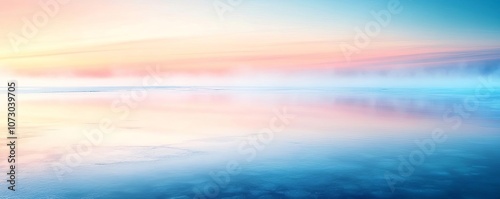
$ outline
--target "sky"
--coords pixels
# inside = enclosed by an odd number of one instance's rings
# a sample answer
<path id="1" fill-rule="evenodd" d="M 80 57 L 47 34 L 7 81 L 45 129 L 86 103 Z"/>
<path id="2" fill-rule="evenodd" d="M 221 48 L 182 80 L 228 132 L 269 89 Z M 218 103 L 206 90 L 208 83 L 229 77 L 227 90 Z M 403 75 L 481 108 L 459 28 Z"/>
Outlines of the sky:
<path id="1" fill-rule="evenodd" d="M 219 86 L 359 86 L 375 85 L 393 86 L 402 79 L 409 81 L 408 86 L 435 85 L 445 86 L 465 76 L 472 76 L 497 70 L 500 51 L 499 1 L 455 1 L 449 0 L 431 1 L 401 0 L 373 1 L 361 0 L 313 1 L 243 0 L 239 1 L 207 0 L 153 0 L 147 1 L 131 0 L 83 1 L 67 0 L 17 1 L 7 0 L 0 10 L 0 79 L 17 79 L 26 86 L 121 86 L 140 85 L 140 79 L 148 75 L 147 68 L 154 66 L 167 80 L 164 85 Z M 414 78 L 407 80 L 408 75 Z"/>

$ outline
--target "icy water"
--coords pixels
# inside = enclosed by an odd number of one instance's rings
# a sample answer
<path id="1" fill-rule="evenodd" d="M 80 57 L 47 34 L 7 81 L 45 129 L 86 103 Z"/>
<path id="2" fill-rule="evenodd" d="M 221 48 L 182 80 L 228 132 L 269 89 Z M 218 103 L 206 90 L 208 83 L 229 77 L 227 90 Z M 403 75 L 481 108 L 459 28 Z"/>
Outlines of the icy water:
<path id="1" fill-rule="evenodd" d="M 500 198 L 500 155 L 499 151 L 500 135 L 500 92 L 491 90 L 479 93 L 474 89 L 373 89 L 197 88 L 170 87 L 152 88 L 144 93 L 135 88 L 54 88 L 50 89 L 26 88 L 19 94 L 19 170 L 16 194 L 8 193 L 3 179 L 0 198 L 213 198 L 479 198 Z M 104 120 L 109 128 L 100 137 L 97 133 Z M 0 166 L 5 169 L 7 162 L 1 161 Z"/>

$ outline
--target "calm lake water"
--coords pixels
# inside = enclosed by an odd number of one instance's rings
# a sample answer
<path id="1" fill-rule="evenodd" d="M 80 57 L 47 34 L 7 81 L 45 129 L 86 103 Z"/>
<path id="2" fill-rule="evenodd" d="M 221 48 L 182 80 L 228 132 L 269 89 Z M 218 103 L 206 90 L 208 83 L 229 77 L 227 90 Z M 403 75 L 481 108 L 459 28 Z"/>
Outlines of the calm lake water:
<path id="1" fill-rule="evenodd" d="M 134 88 L 25 88 L 19 95 L 19 154 L 17 190 L 16 194 L 9 193 L 3 180 L 0 198 L 278 198 L 500 198 L 500 154 L 498 148 L 500 141 L 500 91 L 489 91 L 478 95 L 475 89 L 369 89 L 204 88 L 163 87 L 149 89 L 145 94 Z M 104 120 L 112 130 L 99 134 L 94 132 Z M 5 169 L 7 162 L 1 161 L 0 166 Z"/>

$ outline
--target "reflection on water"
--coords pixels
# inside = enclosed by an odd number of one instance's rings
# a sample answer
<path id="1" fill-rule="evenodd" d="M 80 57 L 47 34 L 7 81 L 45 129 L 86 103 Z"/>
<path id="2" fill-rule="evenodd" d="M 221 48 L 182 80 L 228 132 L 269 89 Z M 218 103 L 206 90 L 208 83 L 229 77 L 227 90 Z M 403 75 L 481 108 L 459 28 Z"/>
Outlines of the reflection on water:
<path id="1" fill-rule="evenodd" d="M 474 90 L 431 90 L 317 89 L 187 88 L 166 87 L 150 89 L 145 100 L 125 101 L 133 88 L 27 89 L 20 94 L 20 151 L 19 198 L 33 197 L 44 198 L 195 198 L 198 192 L 200 198 L 333 198 L 493 198 L 499 195 L 500 174 L 496 169 L 500 164 L 497 148 L 500 138 L 498 133 L 500 114 L 499 93 L 495 92 L 472 103 L 470 99 L 476 95 Z M 87 139 L 84 132 L 97 128 L 103 118 L 111 120 L 114 128 L 76 165 L 65 171 L 60 181 L 56 176 L 53 163 L 64 163 L 64 158 L 73 153 L 82 141 Z M 266 144 L 258 141 L 259 147 L 249 144 L 252 137 L 262 131 L 279 112 L 285 110 L 296 116 Z M 442 129 L 447 139 L 434 145 L 432 152 L 424 153 L 417 143 L 432 140 L 435 128 Z M 425 155 L 417 165 L 410 165 L 412 172 L 401 173 L 400 166 L 411 157 L 415 150 Z M 239 173 L 225 176 L 227 163 L 238 163 Z M 391 192 L 390 183 L 396 188 Z"/>

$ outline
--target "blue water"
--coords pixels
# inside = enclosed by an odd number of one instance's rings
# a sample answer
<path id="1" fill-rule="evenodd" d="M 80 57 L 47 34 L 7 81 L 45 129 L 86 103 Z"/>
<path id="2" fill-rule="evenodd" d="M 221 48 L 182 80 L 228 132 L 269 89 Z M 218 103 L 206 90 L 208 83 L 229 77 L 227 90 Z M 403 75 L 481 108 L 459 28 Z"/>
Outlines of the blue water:
<path id="1" fill-rule="evenodd" d="M 238 99 L 227 103 L 214 103 L 214 110 L 194 109 L 211 117 L 233 118 L 237 117 L 252 118 L 241 112 L 224 111 L 222 107 L 238 107 L 240 103 L 273 107 L 286 106 L 296 117 L 281 131 L 274 134 L 274 139 L 261 150 L 254 149 L 256 156 L 249 161 L 250 154 L 239 152 L 239 146 L 261 129 L 273 115 L 271 109 L 259 116 L 261 123 L 253 127 L 241 127 L 241 131 L 223 135 L 215 133 L 211 136 L 162 145 L 122 146 L 99 146 L 91 156 L 102 158 L 98 160 L 85 160 L 59 181 L 49 164 L 59 158 L 61 154 L 49 154 L 44 162 L 37 162 L 41 170 L 20 169 L 18 191 L 14 194 L 3 191 L 0 198 L 232 198 L 459 198 L 500 198 L 500 155 L 498 148 L 500 141 L 500 92 L 495 91 L 459 113 L 450 114 L 448 120 L 442 118 L 457 106 L 468 106 L 466 99 L 476 96 L 474 89 L 317 89 L 285 89 L 281 88 L 262 90 L 258 88 L 237 89 L 225 88 L 210 89 L 204 88 L 155 88 L 148 91 L 156 96 L 197 96 L 196 100 L 210 102 L 215 99 L 225 98 Z M 122 90 L 129 90 L 134 88 L 84 89 L 65 89 L 57 88 L 25 90 L 25 95 L 42 95 L 49 96 L 58 94 L 100 97 L 102 93 L 113 95 Z M 433 144 L 433 151 L 427 154 L 415 142 L 432 140 L 432 132 L 437 128 L 442 129 L 447 140 Z M 238 173 L 229 174 L 226 165 L 238 162 Z M 146 135 L 148 128 L 139 126 L 127 130 Z M 152 118 L 132 118 L 129 122 L 147 121 Z M 204 129 L 196 126 L 199 121 L 192 119 L 193 129 Z M 412 155 L 418 158 L 411 164 L 409 159 Z M 169 120 L 158 126 L 169 126 Z M 211 172 L 218 174 L 218 178 L 212 178 Z M 402 164 L 406 170 L 399 171 Z M 151 100 L 143 103 L 155 104 Z"/>

